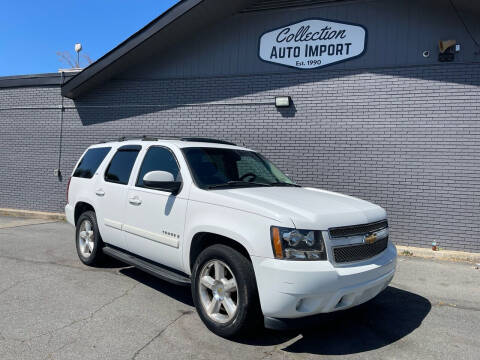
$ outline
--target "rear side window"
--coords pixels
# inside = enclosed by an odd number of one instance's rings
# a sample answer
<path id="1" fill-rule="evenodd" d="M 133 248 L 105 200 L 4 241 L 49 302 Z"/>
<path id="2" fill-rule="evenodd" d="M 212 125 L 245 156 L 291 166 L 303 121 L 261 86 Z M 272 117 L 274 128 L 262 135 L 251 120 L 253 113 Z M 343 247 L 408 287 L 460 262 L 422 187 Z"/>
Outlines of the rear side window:
<path id="1" fill-rule="evenodd" d="M 92 148 L 88 150 L 80 161 L 78 165 L 73 174 L 73 177 L 88 178 L 92 178 L 98 168 L 104 159 L 111 149 L 110 147 L 105 147 L 103 148 Z"/>
<path id="2" fill-rule="evenodd" d="M 117 152 L 112 159 L 106 171 L 105 176 L 105 181 L 127 185 L 133 167 L 136 159 L 141 148 L 140 146 L 132 145 L 127 145 L 119 148 Z"/>
<path id="3" fill-rule="evenodd" d="M 140 187 L 144 187 L 143 181 L 143 177 L 149 172 L 154 171 L 166 171 L 172 173 L 174 179 L 177 179 L 179 175 L 179 168 L 176 159 L 169 149 L 163 147 L 153 146 L 147 152 L 145 156 L 141 167 L 139 173 L 137 181 L 136 186 Z"/>

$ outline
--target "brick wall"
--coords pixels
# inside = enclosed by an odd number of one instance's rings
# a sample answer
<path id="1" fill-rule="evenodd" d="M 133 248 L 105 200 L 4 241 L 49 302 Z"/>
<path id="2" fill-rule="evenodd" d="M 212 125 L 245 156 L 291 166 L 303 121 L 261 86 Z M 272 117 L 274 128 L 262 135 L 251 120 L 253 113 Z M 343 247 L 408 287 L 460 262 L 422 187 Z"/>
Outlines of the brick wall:
<path id="1" fill-rule="evenodd" d="M 4 88 L 0 90 L 0 207 L 59 211 L 64 200 L 65 188 L 64 182 L 60 182 L 53 174 L 54 169 L 58 167 L 58 149 L 60 126 L 60 111 L 57 107 L 61 104 L 60 91 L 59 86 L 44 87 Z"/>
<path id="2" fill-rule="evenodd" d="M 25 208 L 54 211 L 61 211 L 64 204 L 66 180 L 80 154 L 91 143 L 121 135 L 161 134 L 210 136 L 231 140 L 262 152 L 302 185 L 316 186 L 357 196 L 384 206 L 388 211 L 394 240 L 401 244 L 429 246 L 435 238 L 443 248 L 480 252 L 480 101 L 480 64 L 450 64 L 377 70 L 325 71 L 249 76 L 138 81 L 115 80 L 75 102 L 65 99 L 61 165 L 64 178 L 61 182 L 52 173 L 57 166 L 60 126 L 59 89 L 54 87 L 0 89 L 0 170 L 0 207 Z M 274 95 L 290 95 L 295 103 L 291 108 L 279 110 L 273 105 Z M 48 109 L 7 109 L 13 106 L 42 106 Z"/>

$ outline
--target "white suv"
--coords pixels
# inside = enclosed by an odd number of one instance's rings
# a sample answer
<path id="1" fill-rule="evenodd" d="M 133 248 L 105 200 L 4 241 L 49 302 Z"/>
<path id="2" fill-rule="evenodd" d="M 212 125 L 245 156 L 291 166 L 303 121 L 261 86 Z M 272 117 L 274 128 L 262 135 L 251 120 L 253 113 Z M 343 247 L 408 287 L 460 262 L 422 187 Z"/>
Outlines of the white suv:
<path id="1" fill-rule="evenodd" d="M 298 186 L 269 161 L 257 152 L 223 141 L 202 138 L 160 139 L 143 137 L 139 139 L 122 139 L 89 147 L 77 164 L 69 182 L 65 211 L 68 222 L 76 227 L 76 243 L 78 255 L 84 264 L 96 265 L 105 253 L 175 284 L 191 285 L 194 302 L 200 316 L 208 328 L 221 336 L 230 337 L 250 328 L 259 320 L 272 329 L 290 326 L 292 320 L 316 314 L 345 309 L 368 301 L 386 288 L 394 275 L 397 255 L 395 247 L 388 239 L 389 232 L 385 209 L 373 204 L 353 197 L 318 189 Z"/>

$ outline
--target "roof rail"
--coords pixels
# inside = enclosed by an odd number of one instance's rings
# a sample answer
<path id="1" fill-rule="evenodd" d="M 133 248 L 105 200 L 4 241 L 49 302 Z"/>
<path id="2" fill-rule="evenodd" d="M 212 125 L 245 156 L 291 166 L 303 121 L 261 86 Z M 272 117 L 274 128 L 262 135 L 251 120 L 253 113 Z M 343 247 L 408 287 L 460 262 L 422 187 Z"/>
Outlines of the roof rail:
<path id="1" fill-rule="evenodd" d="M 215 139 L 211 138 L 199 137 L 183 137 L 179 140 L 184 141 L 201 142 L 210 143 L 214 143 L 227 145 L 231 145 L 236 146 L 236 144 L 235 143 L 223 140 Z"/>
<path id="2" fill-rule="evenodd" d="M 126 136 L 122 136 L 117 138 L 104 140 L 98 143 L 115 142 L 121 142 L 129 140 L 133 140 L 152 141 L 156 141 L 160 139 L 179 139 L 179 137 L 175 136 L 161 136 L 159 137 L 147 135 L 135 135 L 131 136 L 130 135 Z"/>
<path id="3" fill-rule="evenodd" d="M 191 137 L 165 136 L 159 136 L 141 135 L 143 136 L 136 135 L 131 136 L 122 136 L 117 138 L 105 140 L 98 143 L 117 142 L 121 142 L 129 140 L 153 141 L 165 139 L 174 139 L 189 142 L 197 142 L 212 143 L 237 146 L 235 143 L 223 140 L 203 137 Z"/>

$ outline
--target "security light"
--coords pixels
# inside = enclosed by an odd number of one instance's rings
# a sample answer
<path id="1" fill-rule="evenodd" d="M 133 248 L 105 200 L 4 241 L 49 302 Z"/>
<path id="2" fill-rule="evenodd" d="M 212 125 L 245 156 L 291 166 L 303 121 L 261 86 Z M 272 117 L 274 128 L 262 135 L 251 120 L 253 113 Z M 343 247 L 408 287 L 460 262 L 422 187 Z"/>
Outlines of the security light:
<path id="1" fill-rule="evenodd" d="M 289 96 L 277 96 L 279 97 L 275 97 L 275 106 L 278 107 L 289 107 L 290 105 L 290 100 L 291 100 Z"/>

